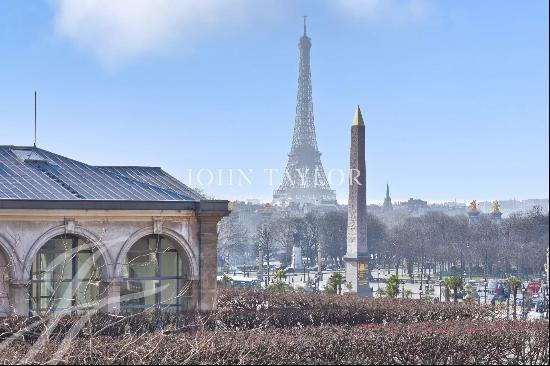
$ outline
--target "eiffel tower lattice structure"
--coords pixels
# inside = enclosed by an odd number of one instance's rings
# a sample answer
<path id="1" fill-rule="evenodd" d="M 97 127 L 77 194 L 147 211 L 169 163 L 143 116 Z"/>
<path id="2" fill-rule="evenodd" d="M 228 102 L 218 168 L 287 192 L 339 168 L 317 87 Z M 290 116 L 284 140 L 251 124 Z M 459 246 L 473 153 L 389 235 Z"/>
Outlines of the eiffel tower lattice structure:
<path id="1" fill-rule="evenodd" d="M 273 195 L 273 203 L 282 205 L 297 204 L 309 204 L 313 205 L 330 204 L 337 204 L 335 191 L 331 189 L 321 162 L 321 154 L 318 148 L 314 122 L 311 79 L 310 58 L 311 41 L 307 34 L 306 25 L 304 16 L 304 33 L 300 40 L 299 46 L 300 50 L 300 57 L 298 87 L 295 123 L 292 144 L 282 183 Z"/>

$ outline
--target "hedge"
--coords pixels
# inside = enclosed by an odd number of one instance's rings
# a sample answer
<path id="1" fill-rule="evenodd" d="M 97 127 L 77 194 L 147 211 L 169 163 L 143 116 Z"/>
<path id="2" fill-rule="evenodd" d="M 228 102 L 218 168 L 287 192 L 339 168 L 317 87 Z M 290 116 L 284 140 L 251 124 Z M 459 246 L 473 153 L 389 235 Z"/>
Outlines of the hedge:
<path id="1" fill-rule="evenodd" d="M 355 296 L 347 296 L 285 292 L 267 292 L 232 290 L 219 291 L 219 308 L 216 312 L 199 314 L 191 312 L 157 314 L 153 311 L 116 316 L 105 314 L 96 314 L 82 325 L 79 336 L 84 337 L 104 335 L 109 336 L 117 336 L 129 333 L 137 335 L 158 331 L 177 332 L 193 331 L 198 328 L 226 330 L 241 330 L 314 326 L 398 323 L 408 323 L 429 321 L 492 320 L 496 318 L 496 308 L 491 306 L 471 305 L 460 303 L 445 303 L 433 304 L 419 300 L 395 299 L 366 299 Z M 52 326 L 49 319 L 17 317 L 0 320 L 0 340 L 18 333 L 28 341 L 33 341 L 48 328 L 50 339 L 63 338 L 72 326 L 82 318 L 78 316 L 65 316 Z"/>
<path id="2" fill-rule="evenodd" d="M 89 319 L 75 315 L 59 317 L 14 317 L 0 320 L 0 363 L 14 363 L 139 364 L 410 364 L 548 364 L 548 322 L 543 320 L 534 322 L 498 320 L 499 307 L 450 303 L 433 304 L 418 300 L 396 299 L 366 299 L 355 296 L 324 295 L 289 292 L 263 292 L 232 290 L 221 290 L 219 294 L 219 306 L 217 311 L 210 313 L 157 313 L 153 311 L 124 315 L 95 314 Z"/>
<path id="3" fill-rule="evenodd" d="M 68 364 L 504 364 L 548 364 L 548 323 L 544 321 L 532 322 L 519 321 L 499 322 L 458 321 L 449 323 L 429 322 L 409 324 L 368 325 L 351 327 L 340 326 L 224 332 L 200 331 L 195 334 L 173 334 L 151 333 L 141 336 L 77 338 L 64 349 L 59 341 L 47 343 L 42 347 L 21 341 L 16 342 L 0 352 L 0 363 L 32 362 L 37 363 L 56 362 Z"/>

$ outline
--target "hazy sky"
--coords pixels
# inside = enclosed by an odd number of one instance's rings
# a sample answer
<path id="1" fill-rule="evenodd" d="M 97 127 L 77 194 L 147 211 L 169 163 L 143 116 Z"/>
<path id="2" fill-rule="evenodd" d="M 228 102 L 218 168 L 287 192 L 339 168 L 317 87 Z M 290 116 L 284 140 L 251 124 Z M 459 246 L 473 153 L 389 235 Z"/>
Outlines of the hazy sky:
<path id="1" fill-rule="evenodd" d="M 388 181 L 394 201 L 417 197 L 432 201 L 510 198 L 547 198 L 549 181 L 548 98 L 548 2 L 543 0 L 523 2 L 507 1 L 340 0 L 324 1 L 264 0 L 214 0 L 34 1 L 4 0 L 0 2 L 0 144 L 31 145 L 33 138 L 33 91 L 38 89 L 38 146 L 91 164 L 160 166 L 188 184 L 190 168 L 194 187 L 199 169 L 209 169 L 217 173 L 211 186 L 201 187 L 210 195 L 228 199 L 270 198 L 273 189 L 263 169 L 284 169 L 293 131 L 298 65 L 298 41 L 302 31 L 302 15 L 308 14 L 308 32 L 312 40 L 312 69 L 314 108 L 317 136 L 325 171 L 348 167 L 349 129 L 356 104 L 361 104 L 367 127 L 368 200 L 382 201 Z M 243 169 L 253 182 L 229 185 L 228 169 Z M 347 198 L 347 185 L 336 185 L 339 201 Z M 281 174 L 274 174 L 274 184 L 280 183 Z M 202 180 L 205 184 L 210 176 L 202 171 Z M 218 168 L 223 175 L 219 186 Z"/>

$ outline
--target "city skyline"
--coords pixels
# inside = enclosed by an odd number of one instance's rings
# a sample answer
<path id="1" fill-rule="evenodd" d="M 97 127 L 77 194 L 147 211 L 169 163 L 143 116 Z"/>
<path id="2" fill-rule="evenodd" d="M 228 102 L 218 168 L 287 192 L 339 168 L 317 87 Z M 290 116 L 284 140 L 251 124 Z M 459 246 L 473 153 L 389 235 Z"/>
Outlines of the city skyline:
<path id="1" fill-rule="evenodd" d="M 282 176 L 269 186 L 263 169 L 284 169 L 294 121 L 298 50 L 295 44 L 302 31 L 302 14 L 308 14 L 308 32 L 312 38 L 312 76 L 317 136 L 326 171 L 347 167 L 348 129 L 356 105 L 360 103 L 366 123 L 368 202 L 383 202 L 388 181 L 394 202 L 420 197 L 430 202 L 548 198 L 548 4 L 540 2 L 519 5 L 496 2 L 477 4 L 475 15 L 449 2 L 402 2 L 410 7 L 393 2 L 378 8 L 369 1 L 340 1 L 317 6 L 317 2 L 268 2 L 272 15 L 263 13 L 249 2 L 241 1 L 243 14 L 215 22 L 225 10 L 214 5 L 197 10 L 215 18 L 198 35 L 186 29 L 145 29 L 154 41 L 141 34 L 125 33 L 124 20 L 139 21 L 141 2 L 126 16 L 106 18 L 97 8 L 91 16 L 69 2 L 36 2 L 22 8 L 16 0 L 0 4 L 0 43 L 6 56 L 0 59 L 1 145 L 33 145 L 33 92 L 38 89 L 38 146 L 97 165 L 108 164 L 160 166 L 187 184 L 188 170 L 253 169 L 255 184 L 238 186 L 225 184 L 200 187 L 209 195 L 232 200 L 254 198 L 269 201 Z M 99 24 L 109 24 L 124 40 L 127 47 L 100 48 L 93 34 Z M 347 200 L 347 184 L 334 185 L 339 203 Z M 213 151 L 207 155 L 200 152 L 206 145 Z M 357 9 L 356 15 L 349 12 L 350 3 Z M 166 13 L 158 14 L 155 19 L 166 19 Z M 162 47 L 150 47 L 151 42 L 158 42 Z"/>

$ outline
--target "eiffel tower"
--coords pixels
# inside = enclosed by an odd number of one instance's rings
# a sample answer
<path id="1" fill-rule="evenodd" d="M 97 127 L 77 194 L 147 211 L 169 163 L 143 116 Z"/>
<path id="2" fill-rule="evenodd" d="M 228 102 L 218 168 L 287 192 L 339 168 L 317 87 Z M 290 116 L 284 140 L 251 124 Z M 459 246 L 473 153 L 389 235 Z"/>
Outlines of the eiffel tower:
<path id="1" fill-rule="evenodd" d="M 300 57 L 297 101 L 295 123 L 291 149 L 282 183 L 274 193 L 273 198 L 273 204 L 287 205 L 292 203 L 317 205 L 324 204 L 336 204 L 336 193 L 331 188 L 326 177 L 320 158 L 321 154 L 318 149 L 314 124 L 310 61 L 311 39 L 307 36 L 306 21 L 304 16 L 304 33 L 300 40 L 299 46 L 300 50 Z"/>

